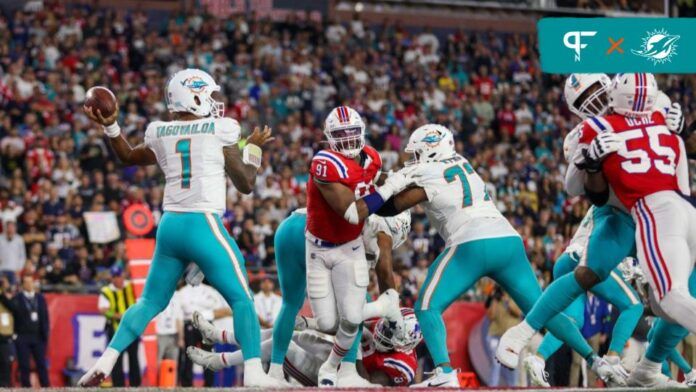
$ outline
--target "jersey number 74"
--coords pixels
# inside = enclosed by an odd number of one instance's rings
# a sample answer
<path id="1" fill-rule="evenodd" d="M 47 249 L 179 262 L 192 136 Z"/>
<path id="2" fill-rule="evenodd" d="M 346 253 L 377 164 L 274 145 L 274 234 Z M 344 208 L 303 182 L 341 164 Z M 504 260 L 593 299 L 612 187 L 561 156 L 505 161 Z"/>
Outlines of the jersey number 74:
<path id="1" fill-rule="evenodd" d="M 467 174 L 473 174 L 474 170 L 470 163 L 466 162 L 459 165 L 452 166 L 446 169 L 443 173 L 445 180 L 449 183 L 451 183 L 458 179 L 460 180 L 462 186 L 463 198 L 462 208 L 470 207 L 473 203 L 471 187 L 467 178 Z M 487 191 L 483 191 L 485 192 L 484 200 L 488 201 L 490 198 Z"/>

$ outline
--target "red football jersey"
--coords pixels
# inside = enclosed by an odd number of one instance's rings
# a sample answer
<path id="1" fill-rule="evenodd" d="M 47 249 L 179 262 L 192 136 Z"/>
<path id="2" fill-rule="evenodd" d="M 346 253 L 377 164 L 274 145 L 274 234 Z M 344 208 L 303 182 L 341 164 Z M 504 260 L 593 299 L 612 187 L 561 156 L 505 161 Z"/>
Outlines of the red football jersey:
<path id="1" fill-rule="evenodd" d="M 417 368 L 417 359 L 415 351 L 405 352 L 401 352 L 393 351 L 386 353 L 379 352 L 375 350 L 370 354 L 364 356 L 362 361 L 365 369 L 368 373 L 379 372 L 385 373 L 390 379 L 393 386 L 408 386 L 413 382 Z"/>
<path id="2" fill-rule="evenodd" d="M 364 224 L 352 225 L 342 216 L 335 212 L 323 197 L 315 182 L 337 182 L 346 186 L 355 192 L 356 198 L 363 197 L 374 190 L 374 181 L 382 166 L 382 161 L 377 151 L 371 147 L 365 146 L 360 155 L 360 163 L 332 150 L 327 149 L 319 151 L 312 159 L 310 170 L 310 179 L 307 186 L 307 230 L 314 236 L 322 240 L 336 244 L 340 244 L 351 241 L 359 237 Z"/>
<path id="3" fill-rule="evenodd" d="M 625 148 L 606 157 L 602 169 L 609 184 L 618 198 L 625 207 L 630 210 L 638 200 L 646 196 L 660 191 L 671 190 L 678 191 L 677 166 L 682 153 L 679 137 L 668 130 L 663 114 L 659 112 L 654 112 L 651 117 L 639 118 L 630 118 L 617 114 L 596 117 L 585 120 L 580 138 L 580 143 L 589 144 L 598 133 L 613 131 L 621 136 L 625 142 Z"/>

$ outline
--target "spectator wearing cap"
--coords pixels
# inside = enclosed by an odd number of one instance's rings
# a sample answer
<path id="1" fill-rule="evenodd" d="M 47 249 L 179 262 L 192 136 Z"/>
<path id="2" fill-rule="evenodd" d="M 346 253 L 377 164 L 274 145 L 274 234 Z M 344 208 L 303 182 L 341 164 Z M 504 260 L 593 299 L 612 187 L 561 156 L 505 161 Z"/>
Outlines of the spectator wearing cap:
<path id="1" fill-rule="evenodd" d="M 16 274 L 23 268 L 26 261 L 26 252 L 25 243 L 21 235 L 17 234 L 17 226 L 14 220 L 4 222 L 4 233 L 0 237 L 0 272 L 7 276 L 11 283 L 16 282 Z"/>
<path id="2" fill-rule="evenodd" d="M 49 383 L 46 359 L 46 350 L 49 334 L 49 317 L 45 299 L 41 293 L 37 292 L 33 275 L 27 274 L 22 276 L 21 291 L 12 298 L 10 292 L 6 291 L 0 296 L 0 302 L 11 311 L 14 321 L 14 327 L 17 338 L 15 343 L 22 387 L 31 387 L 30 377 L 31 359 L 33 358 L 41 386 L 48 387 Z"/>
<path id="3" fill-rule="evenodd" d="M 123 275 L 123 270 L 117 266 L 111 267 L 111 282 L 107 285 L 101 288 L 98 303 L 98 309 L 106 318 L 105 331 L 110 342 L 118 329 L 121 318 L 128 308 L 135 304 L 135 298 L 133 288 L 130 281 L 126 281 Z M 140 368 L 138 358 L 138 352 L 139 340 L 137 339 L 119 355 L 111 375 L 114 387 L 125 387 L 125 382 L 123 368 L 123 358 L 126 353 L 128 355 L 129 363 L 128 375 L 129 377 L 129 387 L 135 387 L 140 386 L 141 380 Z"/>

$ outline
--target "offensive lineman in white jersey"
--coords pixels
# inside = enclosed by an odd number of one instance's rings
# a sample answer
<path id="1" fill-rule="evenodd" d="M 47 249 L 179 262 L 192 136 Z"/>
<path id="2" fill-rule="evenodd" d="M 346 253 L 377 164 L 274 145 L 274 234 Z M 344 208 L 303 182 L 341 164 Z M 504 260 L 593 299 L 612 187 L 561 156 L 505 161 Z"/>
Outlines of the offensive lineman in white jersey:
<path id="1" fill-rule="evenodd" d="M 244 386 L 279 387 L 283 383 L 266 375 L 260 362 L 260 329 L 244 267 L 244 259 L 235 242 L 223 226 L 219 216 L 225 209 L 226 185 L 226 173 L 240 192 L 248 194 L 252 191 L 262 156 L 261 146 L 272 139 L 267 126 L 262 133 L 257 127 L 247 140 L 244 149 L 239 149 L 240 127 L 236 121 L 224 117 L 224 104 L 211 96 L 221 90 L 209 74 L 198 69 L 187 69 L 175 73 L 168 82 L 166 88 L 167 109 L 173 114 L 174 121 L 165 122 L 157 121 L 148 125 L 144 143 L 132 148 L 121 133 L 117 120 L 118 110 L 110 117 L 104 118 L 99 111 L 88 107 L 83 108 L 92 120 L 102 125 L 117 156 L 126 165 L 159 165 L 165 176 L 164 213 L 157 229 L 156 246 L 149 273 L 142 296 L 123 316 L 119 328 L 109 346 L 95 364 L 79 381 L 79 386 L 96 386 L 109 375 L 120 352 L 138 338 L 150 321 L 167 306 L 179 280 L 190 261 L 195 262 L 232 308 L 235 316 L 234 325 L 245 360 Z"/>
<path id="2" fill-rule="evenodd" d="M 421 203 L 431 223 L 446 242 L 446 250 L 432 263 L 415 309 L 429 351 L 437 367 L 434 376 L 413 387 L 459 387 L 457 373 L 450 364 L 446 341 L 446 332 L 441 313 L 458 297 L 484 276 L 494 279 L 507 291 L 523 311 L 529 310 L 542 291 L 528 261 L 522 240 L 517 232 L 497 209 L 485 189 L 485 184 L 467 160 L 455 152 L 453 135 L 446 127 L 436 124 L 426 124 L 412 133 L 405 151 L 414 155 L 413 163 L 397 173 L 405 178 L 405 182 L 416 184 L 376 206 L 367 197 L 356 202 L 357 218 L 361 219 L 372 210 L 383 216 L 391 216 Z M 556 319 L 550 329 L 577 350 L 589 353 L 593 351 L 576 328 L 563 316 Z M 600 359 L 595 368 L 604 379 L 611 370 Z"/>

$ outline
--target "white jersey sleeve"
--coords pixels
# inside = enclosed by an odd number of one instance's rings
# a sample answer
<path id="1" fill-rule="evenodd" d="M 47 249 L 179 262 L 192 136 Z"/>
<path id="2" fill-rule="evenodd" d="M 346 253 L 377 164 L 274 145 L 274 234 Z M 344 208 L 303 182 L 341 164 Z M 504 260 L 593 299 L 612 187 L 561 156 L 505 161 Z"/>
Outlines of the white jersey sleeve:
<path id="1" fill-rule="evenodd" d="M 486 185 L 467 160 L 460 155 L 436 162 L 418 164 L 403 169 L 406 175 L 412 175 L 416 180 L 416 185 L 424 189 L 428 200 L 422 204 L 431 223 L 445 241 L 447 247 L 477 239 L 502 237 L 519 235 L 497 209 L 493 201 L 486 191 Z"/>
<path id="2" fill-rule="evenodd" d="M 223 147 L 237 143 L 240 135 L 240 126 L 235 120 L 228 118 L 203 118 L 192 121 L 153 122 L 149 124 L 145 134 L 145 143 L 156 155 L 158 164 L 165 175 L 166 183 L 164 192 L 163 209 L 167 211 L 190 212 L 209 212 L 221 214 L 226 207 L 226 177 L 224 165 Z"/>

